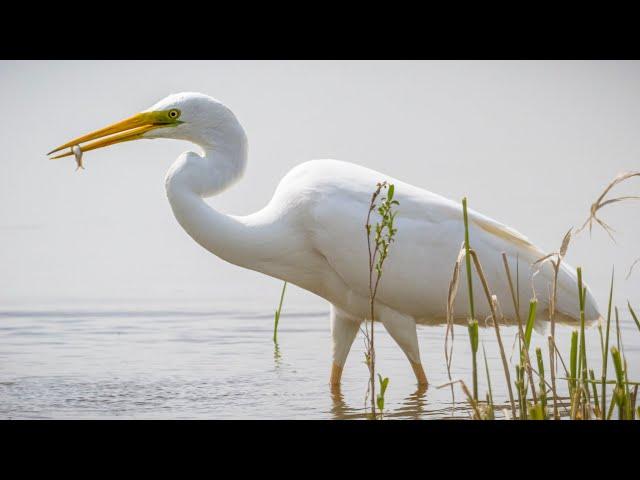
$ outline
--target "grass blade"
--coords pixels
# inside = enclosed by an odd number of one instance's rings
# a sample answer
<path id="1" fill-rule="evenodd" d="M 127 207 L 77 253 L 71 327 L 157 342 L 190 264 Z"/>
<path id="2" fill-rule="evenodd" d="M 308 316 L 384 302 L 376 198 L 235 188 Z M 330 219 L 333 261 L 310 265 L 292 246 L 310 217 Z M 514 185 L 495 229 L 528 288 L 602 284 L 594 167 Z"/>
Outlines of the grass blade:
<path id="1" fill-rule="evenodd" d="M 275 313 L 274 322 L 273 342 L 277 344 L 277 332 L 279 321 L 280 316 L 282 308 L 284 296 L 286 290 L 287 282 L 285 281 L 282 289 L 278 308 Z"/>
<path id="2" fill-rule="evenodd" d="M 534 298 L 530 302 L 529 312 L 526 326 L 525 335 L 524 342 L 525 340 L 525 348 L 528 350 L 530 344 L 531 336 L 533 329 L 536 314 L 537 302 Z"/>
<path id="3" fill-rule="evenodd" d="M 635 312 L 631 306 L 630 302 L 628 302 L 628 308 L 634 320 L 639 331 L 640 331 L 640 322 Z"/>
<path id="4" fill-rule="evenodd" d="M 606 390 L 607 370 L 608 366 L 607 364 L 609 348 L 610 327 L 612 307 L 612 300 L 615 270 L 612 267 L 612 272 L 610 286 L 610 291 L 608 305 L 608 309 L 604 345 L 603 354 L 602 377 L 601 397 L 602 411 L 602 419 L 605 420 L 605 412 L 607 411 L 606 404 Z"/>

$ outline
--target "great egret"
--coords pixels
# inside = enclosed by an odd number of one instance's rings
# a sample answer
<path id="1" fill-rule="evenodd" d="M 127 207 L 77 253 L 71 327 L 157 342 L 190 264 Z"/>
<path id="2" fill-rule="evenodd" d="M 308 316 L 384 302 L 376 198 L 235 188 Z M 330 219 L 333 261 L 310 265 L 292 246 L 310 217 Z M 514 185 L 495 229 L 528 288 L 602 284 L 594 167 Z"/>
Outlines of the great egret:
<path id="1" fill-rule="evenodd" d="M 334 160 L 312 160 L 296 166 L 281 180 L 271 200 L 262 210 L 247 216 L 227 215 L 212 208 L 203 199 L 220 193 L 241 179 L 247 163 L 247 136 L 232 110 L 206 94 L 180 93 L 168 96 L 148 109 L 129 118 L 75 139 L 53 150 L 50 154 L 69 149 L 53 159 L 76 154 L 78 144 L 83 152 L 121 142 L 139 139 L 170 138 L 190 141 L 201 148 L 202 154 L 190 151 L 182 153 L 166 174 L 166 192 L 176 219 L 188 234 L 204 248 L 226 261 L 289 282 L 318 295 L 329 302 L 333 346 L 332 385 L 339 385 L 344 363 L 362 321 L 369 317 L 369 289 L 368 251 L 364 226 L 372 193 L 378 182 L 386 181 L 395 185 L 395 197 L 398 201 L 396 222 L 397 234 L 384 268 L 375 307 L 376 320 L 381 322 L 409 359 L 418 382 L 424 385 L 427 381 L 420 358 L 415 324 L 441 324 L 446 322 L 447 296 L 450 278 L 464 235 L 461 206 L 457 203 L 379 172 L 355 164 Z M 526 307 L 534 292 L 539 302 L 536 323 L 538 330 L 548 318 L 548 293 L 554 271 L 547 263 L 536 273 L 531 264 L 544 254 L 520 233 L 470 209 L 469 214 L 471 243 L 482 263 L 491 290 L 498 297 L 506 323 L 514 323 L 516 317 L 500 253 L 506 252 L 513 272 L 519 271 L 519 302 Z M 564 262 L 558 276 L 557 321 L 575 324 L 579 316 L 576 272 Z M 454 304 L 455 323 L 466 323 L 468 299 L 466 289 L 461 288 Z M 588 322 L 600 317 L 592 294 L 587 291 L 585 312 Z M 491 315 L 488 303 L 478 294 L 476 301 L 476 316 L 482 320 Z M 466 273 L 462 271 L 459 285 L 466 285 Z M 474 291 L 481 292 L 479 283 Z"/>

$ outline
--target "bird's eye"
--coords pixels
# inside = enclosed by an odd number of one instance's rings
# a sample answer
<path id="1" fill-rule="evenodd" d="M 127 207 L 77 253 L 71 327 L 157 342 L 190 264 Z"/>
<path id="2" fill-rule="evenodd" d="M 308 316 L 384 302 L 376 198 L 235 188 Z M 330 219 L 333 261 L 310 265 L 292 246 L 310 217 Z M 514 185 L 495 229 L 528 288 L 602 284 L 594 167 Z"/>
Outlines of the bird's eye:
<path id="1" fill-rule="evenodd" d="M 177 119 L 180 115 L 180 111 L 177 109 L 173 109 L 168 112 L 169 119 L 170 118 L 174 120 Z"/>

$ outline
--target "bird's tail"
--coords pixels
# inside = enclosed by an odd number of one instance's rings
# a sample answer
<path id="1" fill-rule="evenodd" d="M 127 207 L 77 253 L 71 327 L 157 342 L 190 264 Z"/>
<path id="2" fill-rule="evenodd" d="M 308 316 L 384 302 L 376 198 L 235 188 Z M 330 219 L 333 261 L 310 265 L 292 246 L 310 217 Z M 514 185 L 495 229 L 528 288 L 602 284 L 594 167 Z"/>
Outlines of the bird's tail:
<path id="1" fill-rule="evenodd" d="M 580 306 L 578 280 L 576 270 L 565 262 L 561 262 L 556 285 L 555 321 L 560 324 L 579 325 L 580 321 Z M 549 315 L 550 301 L 549 299 L 555 273 L 551 264 L 547 262 L 540 269 L 534 279 L 534 286 L 539 304 L 542 308 L 537 309 L 535 329 L 544 331 L 550 320 Z M 585 325 L 589 326 L 599 320 L 601 316 L 596 300 L 587 285 L 583 282 L 586 292 L 584 303 Z"/>

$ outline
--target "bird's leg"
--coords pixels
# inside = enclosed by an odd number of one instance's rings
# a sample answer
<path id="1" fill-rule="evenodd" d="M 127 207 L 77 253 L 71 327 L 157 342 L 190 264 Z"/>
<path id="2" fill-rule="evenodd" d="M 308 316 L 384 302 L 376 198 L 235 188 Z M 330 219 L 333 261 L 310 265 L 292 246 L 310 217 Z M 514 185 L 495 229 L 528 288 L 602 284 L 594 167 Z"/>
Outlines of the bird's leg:
<path id="1" fill-rule="evenodd" d="M 332 388 L 338 390 L 340 389 L 340 385 L 343 368 L 343 366 L 338 365 L 333 361 L 330 379 L 330 384 Z"/>
<path id="2" fill-rule="evenodd" d="M 417 380 L 419 385 L 422 386 L 426 386 L 428 385 L 428 381 L 422 365 L 420 362 L 416 363 L 410 361 L 412 367 Z"/>
<path id="3" fill-rule="evenodd" d="M 333 361 L 330 382 L 331 386 L 335 387 L 340 385 L 341 378 L 344 364 L 354 340 L 359 330 L 360 320 L 347 314 L 332 304 L 330 312 L 332 340 L 332 351 Z"/>
<path id="4" fill-rule="evenodd" d="M 416 328 L 416 323 L 412 317 L 399 313 L 387 307 L 381 306 L 378 308 L 381 321 L 388 332 L 404 352 L 408 359 L 413 369 L 417 381 L 420 386 L 428 386 L 428 381 L 421 363 Z"/>

